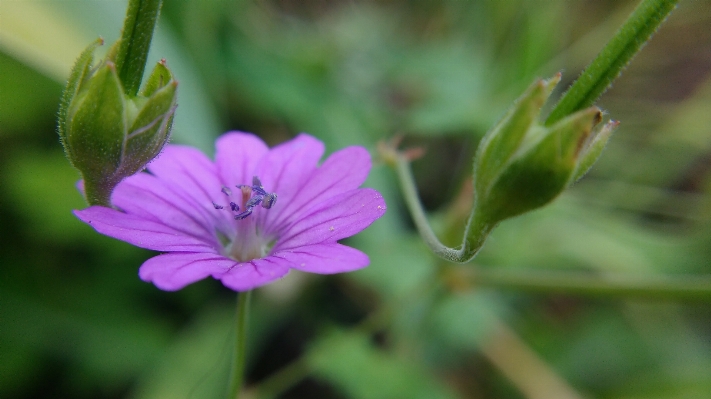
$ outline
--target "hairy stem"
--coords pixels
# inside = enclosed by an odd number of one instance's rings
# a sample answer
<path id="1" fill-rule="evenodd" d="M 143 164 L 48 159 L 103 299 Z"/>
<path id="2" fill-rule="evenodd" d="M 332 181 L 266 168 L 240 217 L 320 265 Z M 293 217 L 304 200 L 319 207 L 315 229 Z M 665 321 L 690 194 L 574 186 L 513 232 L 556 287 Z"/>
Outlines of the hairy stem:
<path id="1" fill-rule="evenodd" d="M 405 202 L 421 237 L 436 255 L 451 262 L 463 263 L 472 259 L 482 247 L 486 238 L 496 225 L 481 220 L 480 213 L 473 210 L 468 221 L 461 247 L 457 249 L 446 246 L 435 235 L 430 226 L 418 195 L 412 172 L 407 159 L 401 155 L 397 155 L 395 163 L 396 170 Z"/>
<path id="2" fill-rule="evenodd" d="M 132 97 L 137 94 L 141 83 L 154 30 L 159 16 L 162 0 L 130 0 L 125 19 L 115 63 L 126 94 Z"/>
<path id="3" fill-rule="evenodd" d="M 548 116 L 545 124 L 549 126 L 575 112 L 592 106 L 618 76 L 656 31 L 675 7 L 679 0 L 643 0 L 617 32 L 564 95 Z"/>

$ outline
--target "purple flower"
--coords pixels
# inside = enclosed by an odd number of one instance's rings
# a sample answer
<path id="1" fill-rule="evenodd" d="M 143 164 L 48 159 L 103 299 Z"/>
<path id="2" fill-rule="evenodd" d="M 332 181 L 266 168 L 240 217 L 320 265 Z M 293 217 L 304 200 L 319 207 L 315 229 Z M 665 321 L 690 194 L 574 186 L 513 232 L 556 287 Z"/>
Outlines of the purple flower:
<path id="1" fill-rule="evenodd" d="M 139 270 L 140 278 L 164 290 L 177 290 L 209 276 L 221 280 L 226 287 L 239 291 L 250 290 L 282 277 L 292 269 L 321 274 L 348 272 L 365 267 L 370 262 L 366 254 L 337 242 L 360 232 L 384 214 L 386 206 L 382 196 L 374 189 L 358 188 L 365 180 L 371 167 L 370 155 L 363 147 L 349 147 L 334 153 L 319 166 L 318 162 L 324 153 L 323 143 L 305 133 L 270 150 L 259 137 L 245 133 L 228 133 L 217 139 L 215 162 L 196 149 L 188 146 L 167 145 L 159 157 L 148 165 L 148 173 L 140 173 L 127 178 L 117 186 L 112 196 L 113 205 L 120 210 L 97 206 L 75 211 L 75 215 L 101 233 L 140 247 L 164 253 L 147 260 Z"/>

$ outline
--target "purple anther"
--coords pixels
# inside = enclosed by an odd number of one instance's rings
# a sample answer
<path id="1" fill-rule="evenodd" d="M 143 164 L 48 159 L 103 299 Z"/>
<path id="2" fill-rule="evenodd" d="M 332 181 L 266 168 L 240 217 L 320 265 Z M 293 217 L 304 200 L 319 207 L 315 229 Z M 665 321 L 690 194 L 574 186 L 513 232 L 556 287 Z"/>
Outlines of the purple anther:
<path id="1" fill-rule="evenodd" d="M 277 193 L 270 193 L 265 190 L 260 180 L 257 176 L 254 176 L 252 180 L 252 186 L 244 185 L 236 185 L 236 187 L 242 191 L 243 202 L 248 196 L 249 198 L 244 205 L 244 209 L 240 212 L 240 207 L 234 202 L 229 202 L 231 211 L 237 213 L 234 217 L 235 220 L 241 220 L 246 218 L 253 213 L 253 209 L 260 205 L 265 209 L 269 209 L 275 204 L 277 197 Z M 223 186 L 221 190 L 226 196 L 231 196 L 232 192 L 229 188 Z M 223 209 L 223 206 L 213 203 L 216 209 Z"/>
<path id="2" fill-rule="evenodd" d="M 255 195 L 247 201 L 246 205 L 245 203 L 245 208 L 250 209 L 254 208 L 262 202 L 263 196 L 259 195 Z"/>
<path id="3" fill-rule="evenodd" d="M 235 221 L 236 220 L 240 220 L 244 219 L 250 215 L 251 215 L 252 211 L 252 208 L 248 208 L 248 209 L 234 216 Z"/>
<path id="4" fill-rule="evenodd" d="M 263 202 L 262 200 L 261 206 L 266 209 L 270 209 L 276 202 L 277 198 L 277 194 L 275 193 L 269 193 L 265 195 L 264 194 Z"/>

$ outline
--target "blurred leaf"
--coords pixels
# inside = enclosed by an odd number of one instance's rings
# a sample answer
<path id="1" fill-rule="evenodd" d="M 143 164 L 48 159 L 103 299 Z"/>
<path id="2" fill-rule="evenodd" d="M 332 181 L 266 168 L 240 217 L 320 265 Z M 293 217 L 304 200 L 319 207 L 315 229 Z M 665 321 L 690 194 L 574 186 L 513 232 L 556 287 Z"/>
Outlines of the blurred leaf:
<path id="1" fill-rule="evenodd" d="M 148 368 L 131 397 L 136 399 L 183 398 L 223 398 L 226 392 L 228 363 L 231 359 L 232 349 L 231 329 L 234 316 L 231 307 L 220 306 L 205 310 L 180 332 L 157 363 Z"/>
<path id="2" fill-rule="evenodd" d="M 28 134 L 35 136 L 41 134 L 43 129 L 53 125 L 57 110 L 62 88 L 61 84 L 46 77 L 27 67 L 16 60 L 0 52 L 0 94 L 0 138 L 9 134 Z"/>
<path id="3" fill-rule="evenodd" d="M 388 299 L 402 298 L 431 279 L 434 272 L 431 256 L 421 242 L 414 237 L 408 238 L 386 238 L 378 239 L 377 235 L 370 235 L 358 240 L 358 246 L 367 251 L 371 259 L 371 265 L 351 275 L 352 278 L 377 290 L 379 294 Z"/>
<path id="4" fill-rule="evenodd" d="M 82 24 L 67 23 L 66 15 L 55 12 L 53 5 L 49 2 L 31 1 L 11 1 L 0 3 L 0 13 L 3 17 L 3 22 L 0 26 L 0 51 L 13 56 L 30 67 L 55 80 L 61 82 L 69 75 L 69 71 L 75 60 L 83 50 L 95 37 L 87 40 L 82 29 Z M 105 14 L 98 14 L 93 17 L 99 20 L 106 21 Z M 113 24 L 120 29 L 120 18 L 118 24 Z M 117 31 L 114 37 L 118 37 Z"/>
<path id="5" fill-rule="evenodd" d="M 334 331 L 314 344 L 307 358 L 308 363 L 318 377 L 327 380 L 350 397 L 356 399 L 392 399 L 407 398 L 418 399 L 453 398 L 458 397 L 447 386 L 436 380 L 420 366 L 406 359 L 396 357 L 386 352 L 378 350 L 372 346 L 367 336 L 354 333 L 343 333 Z"/>
<path id="6" fill-rule="evenodd" d="M 92 230 L 87 228 L 72 214 L 72 210 L 85 208 L 86 204 L 76 187 L 79 176 L 78 172 L 70 166 L 59 145 L 55 150 L 46 154 L 26 151 L 18 151 L 10 156 L 7 168 L 0 177 L 7 196 L 11 204 L 21 215 L 24 230 L 38 241 L 50 241 L 56 243 L 70 244 L 96 235 Z M 51 206 L 48 206 L 48 196 L 51 197 Z"/>
<path id="7" fill-rule="evenodd" d="M 555 268 L 589 268 L 603 272 L 625 272 L 644 273 L 675 272 L 682 273 L 698 269 L 705 258 L 692 250 L 695 246 L 695 239 L 678 234 L 659 232 L 645 228 L 644 225 L 632 223 L 628 218 L 576 202 L 572 197 L 565 195 L 552 205 L 527 215 L 506 221 L 497 228 L 477 259 L 480 264 L 502 266 L 521 266 Z"/>
<path id="8" fill-rule="evenodd" d="M 487 337 L 498 321 L 497 313 L 502 313 L 503 305 L 500 301 L 492 292 L 482 291 L 451 294 L 443 299 L 432 311 L 431 322 L 433 330 L 449 347 L 461 350 L 465 348 L 471 351 L 477 350 L 479 346 Z"/>
<path id="9" fill-rule="evenodd" d="M 0 331 L 1 340 L 22 353 L 21 359 L 31 359 L 41 354 L 45 356 L 49 355 L 69 361 L 67 370 L 62 372 L 75 387 L 94 388 L 101 386 L 111 390 L 117 390 L 135 376 L 136 371 L 145 365 L 161 349 L 165 336 L 165 328 L 158 323 L 124 314 L 106 312 L 99 315 L 93 315 L 69 305 L 49 305 L 39 300 L 9 291 L 6 281 L 0 293 L 0 300 L 3 304 L 1 317 L 3 321 Z M 11 362 L 6 368 L 28 369 L 24 360 L 16 364 Z M 9 385 L 3 373 L 0 386 L 5 387 Z M 91 296 L 85 296 L 84 300 L 89 300 Z M 103 302 L 96 300 L 99 307 Z"/>

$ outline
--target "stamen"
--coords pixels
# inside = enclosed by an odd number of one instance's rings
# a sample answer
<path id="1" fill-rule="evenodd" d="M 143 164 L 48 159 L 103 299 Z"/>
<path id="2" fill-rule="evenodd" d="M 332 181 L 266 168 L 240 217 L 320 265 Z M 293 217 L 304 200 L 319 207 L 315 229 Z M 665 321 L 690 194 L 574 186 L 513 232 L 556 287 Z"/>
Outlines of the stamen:
<path id="1" fill-rule="evenodd" d="M 276 202 L 277 198 L 277 194 L 275 193 L 267 193 L 269 194 L 265 195 L 262 203 L 262 207 L 266 209 L 270 209 Z"/>
<path id="2" fill-rule="evenodd" d="M 277 193 L 270 193 L 265 190 L 259 178 L 255 175 L 252 180 L 252 186 L 244 185 L 237 185 L 242 195 L 242 208 L 233 202 L 229 202 L 230 208 L 232 212 L 238 212 L 243 208 L 243 211 L 234 215 L 234 220 L 242 220 L 252 214 L 254 208 L 260 205 L 266 209 L 270 209 L 276 203 Z M 232 192 L 228 187 L 223 186 L 221 190 L 226 196 L 231 196 Z M 224 209 L 224 207 L 213 202 L 214 209 Z"/>

